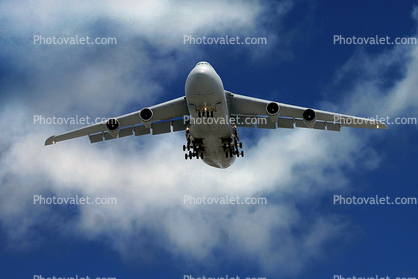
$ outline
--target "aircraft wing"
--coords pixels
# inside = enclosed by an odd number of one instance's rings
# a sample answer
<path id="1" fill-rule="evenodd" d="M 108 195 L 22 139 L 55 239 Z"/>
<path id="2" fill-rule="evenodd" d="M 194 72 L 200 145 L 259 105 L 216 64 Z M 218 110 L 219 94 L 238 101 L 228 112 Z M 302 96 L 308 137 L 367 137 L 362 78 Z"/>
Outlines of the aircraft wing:
<path id="1" fill-rule="evenodd" d="M 341 126 L 371 129 L 388 129 L 385 124 L 376 120 L 346 115 L 336 113 L 279 103 L 269 101 L 240 95 L 226 91 L 227 98 L 231 117 L 235 118 L 238 127 L 255 127 L 254 122 L 245 120 L 251 118 L 258 118 L 262 117 L 266 119 L 265 123 L 257 124 L 257 128 L 275 129 L 276 127 L 283 128 L 295 128 L 293 127 L 310 128 L 323 130 L 340 131 Z M 271 114 L 267 112 L 267 106 L 273 102 Z M 277 113 L 273 110 L 278 107 L 274 104 L 277 104 L 279 109 Z M 304 112 L 307 117 L 309 118 L 304 118 Z M 311 118 L 315 115 L 315 119 Z"/>
<path id="2" fill-rule="evenodd" d="M 107 127 L 107 122 L 100 123 L 91 125 L 58 135 L 51 136 L 46 140 L 45 145 L 55 144 L 57 142 L 84 136 L 89 136 L 90 142 L 92 143 L 119 138 L 135 134 L 137 136 L 151 133 L 151 129 L 153 135 L 178 131 L 185 130 L 187 126 L 183 119 L 184 115 L 189 115 L 189 113 L 185 97 L 181 97 L 145 109 L 114 118 L 118 124 L 116 129 L 110 131 Z M 140 117 L 141 112 L 144 112 L 145 119 Z"/>

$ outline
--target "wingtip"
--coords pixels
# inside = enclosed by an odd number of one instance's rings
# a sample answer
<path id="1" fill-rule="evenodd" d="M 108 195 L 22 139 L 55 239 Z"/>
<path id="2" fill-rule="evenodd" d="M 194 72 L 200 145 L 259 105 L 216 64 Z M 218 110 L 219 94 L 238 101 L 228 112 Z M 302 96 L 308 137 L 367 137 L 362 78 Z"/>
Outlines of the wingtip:
<path id="1" fill-rule="evenodd" d="M 388 128 L 386 124 L 380 123 L 378 124 L 377 124 L 376 128 L 378 129 L 382 129 L 387 130 Z"/>
<path id="2" fill-rule="evenodd" d="M 55 135 L 50 137 L 45 141 L 45 146 L 54 144 L 56 143 L 55 139 Z"/>

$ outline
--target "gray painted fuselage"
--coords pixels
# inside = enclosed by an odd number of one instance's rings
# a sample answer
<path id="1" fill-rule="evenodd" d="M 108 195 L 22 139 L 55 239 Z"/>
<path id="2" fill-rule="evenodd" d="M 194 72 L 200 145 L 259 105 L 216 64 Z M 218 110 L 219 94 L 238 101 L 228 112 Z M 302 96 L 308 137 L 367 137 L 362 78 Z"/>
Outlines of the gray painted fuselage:
<path id="1" fill-rule="evenodd" d="M 232 165 L 235 160 L 235 156 L 231 156 L 226 157 L 224 152 L 222 139 L 231 138 L 234 131 L 232 126 L 229 121 L 229 116 L 228 107 L 224 87 L 221 79 L 212 66 L 205 62 L 199 62 L 193 70 L 189 73 L 185 86 L 185 93 L 191 119 L 191 123 L 189 132 L 191 137 L 198 139 L 202 139 L 204 148 L 203 155 L 203 161 L 208 165 L 219 168 L 226 168 Z M 214 108 L 213 117 L 199 116 L 197 110 L 199 108 Z"/>

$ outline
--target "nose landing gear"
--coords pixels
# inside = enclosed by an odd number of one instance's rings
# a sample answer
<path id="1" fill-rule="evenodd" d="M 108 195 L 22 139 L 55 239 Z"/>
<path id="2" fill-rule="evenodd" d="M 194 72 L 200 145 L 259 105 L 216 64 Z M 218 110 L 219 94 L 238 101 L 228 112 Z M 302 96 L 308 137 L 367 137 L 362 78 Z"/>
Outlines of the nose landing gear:
<path id="1" fill-rule="evenodd" d="M 206 107 L 200 107 L 196 108 L 196 111 L 199 118 L 204 117 L 206 116 L 207 118 L 211 117 L 212 119 L 214 116 L 214 112 L 216 112 L 216 108 L 215 107 L 207 106 L 208 107 L 204 106 Z"/>

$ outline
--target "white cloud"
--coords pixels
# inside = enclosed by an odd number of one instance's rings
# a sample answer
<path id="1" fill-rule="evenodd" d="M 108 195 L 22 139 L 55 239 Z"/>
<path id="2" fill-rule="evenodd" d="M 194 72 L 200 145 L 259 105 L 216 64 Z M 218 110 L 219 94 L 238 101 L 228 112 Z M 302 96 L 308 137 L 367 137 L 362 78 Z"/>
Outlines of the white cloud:
<path id="1" fill-rule="evenodd" d="M 333 222 L 326 217 L 316 217 L 300 237 L 293 236 L 292 229 L 299 228 L 301 218 L 293 204 L 320 196 L 325 192 L 339 189 L 347 184 L 343 169 L 348 168 L 353 161 L 371 161 L 361 155 L 365 148 L 355 136 L 345 132 L 323 134 L 319 131 L 297 130 L 287 132 L 279 130 L 270 132 L 254 146 L 246 148 L 247 156 L 225 171 L 211 168 L 198 161 L 184 161 L 181 147 L 184 141 L 183 134 L 173 134 L 161 136 L 124 139 L 91 146 L 85 138 L 47 147 L 41 146 L 46 133 L 53 133 L 49 127 L 38 132 L 28 128 L 29 134 L 15 137 L 13 143 L 9 142 L 10 149 L 2 155 L 1 166 L 4 175 L 19 179 L 19 183 L 2 187 L 0 217 L 11 231 L 22 231 L 21 235 L 43 219 L 38 218 L 37 212 L 45 211 L 45 207 L 31 204 L 33 195 L 38 195 L 47 190 L 58 196 L 117 197 L 118 205 L 81 206 L 79 218 L 72 220 L 69 225 L 59 221 L 57 227 L 65 233 L 72 232 L 89 239 L 102 235 L 109 237 L 117 250 L 126 256 L 128 241 L 144 228 L 152 231 L 155 237 L 163 239 L 162 248 L 179 257 L 189 257 L 202 264 L 213 258 L 213 249 L 223 249 L 223 243 L 230 251 L 224 256 L 232 260 L 238 255 L 255 260 L 265 272 L 274 272 L 270 264 L 274 259 L 285 274 L 299 271 L 307 261 L 321 252 L 321 244 L 338 236 L 343 224 Z M 195 197 L 210 196 L 270 197 L 267 205 L 250 206 L 211 206 L 183 204 L 184 194 Z M 27 221 L 23 224 L 11 222 L 11 217 L 26 216 Z M 282 194 L 292 198 L 282 205 L 276 203 Z M 12 115 L 3 115 L 6 121 Z M 142 238 L 144 246 L 147 240 Z"/>
<path id="2" fill-rule="evenodd" d="M 205 36 L 224 35 L 276 36 L 257 23 L 267 8 L 258 1 L 184 1 L 180 3 L 176 1 L 125 1 L 110 1 L 101 2 L 65 1 L 27 1 L 21 2 L 5 1 L 0 4 L 0 11 L 4 28 L 1 35 L 6 39 L 2 47 L 4 54 L 11 57 L 12 66 L 17 67 L 20 72 L 29 72 L 30 75 L 5 82 L 18 94 L 24 96 L 31 95 L 26 100 L 28 107 L 35 107 L 42 112 L 48 110 L 53 115 L 71 113 L 81 113 L 88 111 L 95 116 L 105 117 L 120 114 L 125 107 L 133 103 L 151 103 L 164 93 L 164 82 L 170 82 L 197 62 L 194 55 L 200 52 L 199 48 L 183 44 L 183 35 Z M 118 44 L 110 46 L 72 45 L 45 45 L 33 44 L 34 35 L 40 35 L 44 37 L 63 36 L 116 37 Z M 277 8 L 290 6 L 287 2 L 276 4 Z M 256 49 L 243 47 L 249 51 L 258 56 Z M 50 104 L 61 104 L 51 108 Z M 285 15 L 282 8 L 280 16 Z"/>
<path id="3" fill-rule="evenodd" d="M 356 114 L 367 112 L 371 114 L 363 117 L 384 117 L 389 116 L 393 118 L 399 116 L 404 117 L 399 113 L 407 113 L 411 116 L 416 115 L 418 104 L 418 95 L 414 93 L 418 83 L 416 76 L 418 69 L 418 49 L 416 45 L 397 45 L 392 49 L 387 51 L 379 55 L 368 55 L 361 46 L 358 50 L 337 74 L 336 82 L 339 82 L 351 73 L 355 73 L 358 79 L 353 82 L 351 90 L 345 93 L 347 97 L 344 104 L 349 113 Z M 394 79 L 392 76 L 401 76 Z"/>

